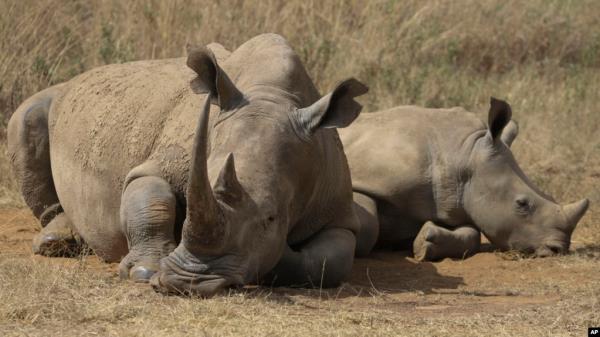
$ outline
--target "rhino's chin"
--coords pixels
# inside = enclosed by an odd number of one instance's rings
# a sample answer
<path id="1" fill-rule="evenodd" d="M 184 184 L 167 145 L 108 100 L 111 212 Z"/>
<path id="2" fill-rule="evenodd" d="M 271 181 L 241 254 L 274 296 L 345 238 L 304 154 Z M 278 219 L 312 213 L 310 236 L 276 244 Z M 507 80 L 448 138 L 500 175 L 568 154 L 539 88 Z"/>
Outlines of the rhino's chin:
<path id="1" fill-rule="evenodd" d="M 231 268 L 231 257 L 226 256 L 203 260 L 194 256 L 180 245 L 176 250 L 160 261 L 160 270 L 152 276 L 150 283 L 155 291 L 168 294 L 189 295 L 194 295 L 202 297 L 210 297 L 231 286 L 242 283 L 241 275 L 234 271 L 238 268 Z M 221 263 L 229 264 L 229 268 L 222 268 Z"/>

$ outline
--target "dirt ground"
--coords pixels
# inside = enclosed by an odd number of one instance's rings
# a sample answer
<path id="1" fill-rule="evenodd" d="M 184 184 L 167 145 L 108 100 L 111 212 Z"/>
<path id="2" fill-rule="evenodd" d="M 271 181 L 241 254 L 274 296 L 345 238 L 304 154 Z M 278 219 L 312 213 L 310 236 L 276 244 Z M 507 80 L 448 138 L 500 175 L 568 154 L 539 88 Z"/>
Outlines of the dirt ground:
<path id="1" fill-rule="evenodd" d="M 317 331 L 319 335 L 384 335 L 445 336 L 449 335 L 478 336 L 484 335 L 503 336 L 585 336 L 588 326 L 600 325 L 600 307 L 598 301 L 600 293 L 600 246 L 574 246 L 570 255 L 541 259 L 526 259 L 514 254 L 485 252 L 464 260 L 446 260 L 436 263 L 418 263 L 404 252 L 377 252 L 367 259 L 357 259 L 351 280 L 338 289 L 303 289 L 269 288 L 248 286 L 208 300 L 157 295 L 147 286 L 118 280 L 116 264 L 106 264 L 91 256 L 76 258 L 46 258 L 33 255 L 30 247 L 32 238 L 38 230 L 38 225 L 27 209 L 1 209 L 0 214 L 0 299 L 0 335 L 51 335 L 67 331 L 71 334 L 96 335 L 183 335 L 200 333 L 206 335 L 300 335 Z"/>

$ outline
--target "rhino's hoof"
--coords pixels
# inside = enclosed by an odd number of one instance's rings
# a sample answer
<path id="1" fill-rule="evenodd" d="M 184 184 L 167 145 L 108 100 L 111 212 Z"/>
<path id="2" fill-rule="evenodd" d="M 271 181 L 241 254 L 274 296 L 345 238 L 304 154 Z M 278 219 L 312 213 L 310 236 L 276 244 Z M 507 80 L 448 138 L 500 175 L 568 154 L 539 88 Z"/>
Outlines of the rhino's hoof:
<path id="1" fill-rule="evenodd" d="M 119 275 L 121 279 L 125 280 L 129 279 L 137 283 L 148 283 L 151 277 L 156 273 L 156 269 L 141 264 L 137 264 L 129 262 L 125 259 L 121 263 L 119 269 Z"/>
<path id="2" fill-rule="evenodd" d="M 51 257 L 69 257 L 78 255 L 80 251 L 80 244 L 73 238 L 67 238 L 53 233 L 43 234 L 40 233 L 34 238 L 32 248 L 34 253 L 44 256 Z"/>
<path id="3" fill-rule="evenodd" d="M 426 242 L 421 245 L 417 246 L 414 246 L 413 249 L 414 258 L 419 261 L 433 261 L 434 252 L 433 244 L 429 242 Z"/>
<path id="4" fill-rule="evenodd" d="M 150 279 L 156 272 L 155 270 L 150 269 L 143 266 L 137 266 L 133 268 L 132 268 L 129 273 L 129 278 L 133 281 L 137 283 L 148 283 Z"/>
<path id="5" fill-rule="evenodd" d="M 433 241 L 435 240 L 436 232 L 436 228 L 428 223 L 426 223 L 418 234 L 413 243 L 413 254 L 415 259 L 419 261 L 433 261 L 439 258 L 436 253 L 436 245 Z"/>

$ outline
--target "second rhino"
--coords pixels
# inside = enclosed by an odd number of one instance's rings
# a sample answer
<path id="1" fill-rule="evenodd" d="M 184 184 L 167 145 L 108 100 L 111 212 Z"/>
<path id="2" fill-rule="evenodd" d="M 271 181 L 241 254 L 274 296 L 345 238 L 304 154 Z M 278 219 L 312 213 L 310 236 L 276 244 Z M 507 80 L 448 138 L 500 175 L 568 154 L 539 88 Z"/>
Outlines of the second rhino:
<path id="1" fill-rule="evenodd" d="M 414 257 L 421 260 L 437 260 L 448 257 L 459 258 L 479 251 L 481 232 L 500 250 L 516 250 L 542 257 L 568 251 L 573 230 L 588 208 L 588 199 L 563 206 L 537 188 L 522 171 L 509 148 L 518 133 L 517 124 L 511 120 L 512 112 L 508 102 L 491 98 L 487 125 L 473 114 L 460 108 L 446 109 L 430 109 L 412 106 L 402 106 L 379 112 L 362 114 L 351 127 L 339 132 L 349 161 L 353 184 L 355 206 L 361 222 L 361 229 L 357 237 L 357 255 L 367 255 L 375 245 L 397 247 L 413 244 Z"/>

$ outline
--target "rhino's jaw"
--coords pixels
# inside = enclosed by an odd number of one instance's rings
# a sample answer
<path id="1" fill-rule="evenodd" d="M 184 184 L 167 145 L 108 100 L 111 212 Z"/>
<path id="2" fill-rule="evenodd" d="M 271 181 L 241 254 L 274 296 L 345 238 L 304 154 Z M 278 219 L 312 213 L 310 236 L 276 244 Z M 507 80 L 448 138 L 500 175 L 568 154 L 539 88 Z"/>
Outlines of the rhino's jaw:
<path id="1" fill-rule="evenodd" d="M 243 284 L 243 269 L 239 263 L 241 259 L 234 255 L 227 255 L 212 257 L 199 257 L 192 254 L 182 245 L 179 245 L 171 254 L 160 261 L 160 270 L 151 278 L 150 283 L 157 292 L 184 295 L 193 295 L 203 297 L 210 297 L 232 286 Z"/>

